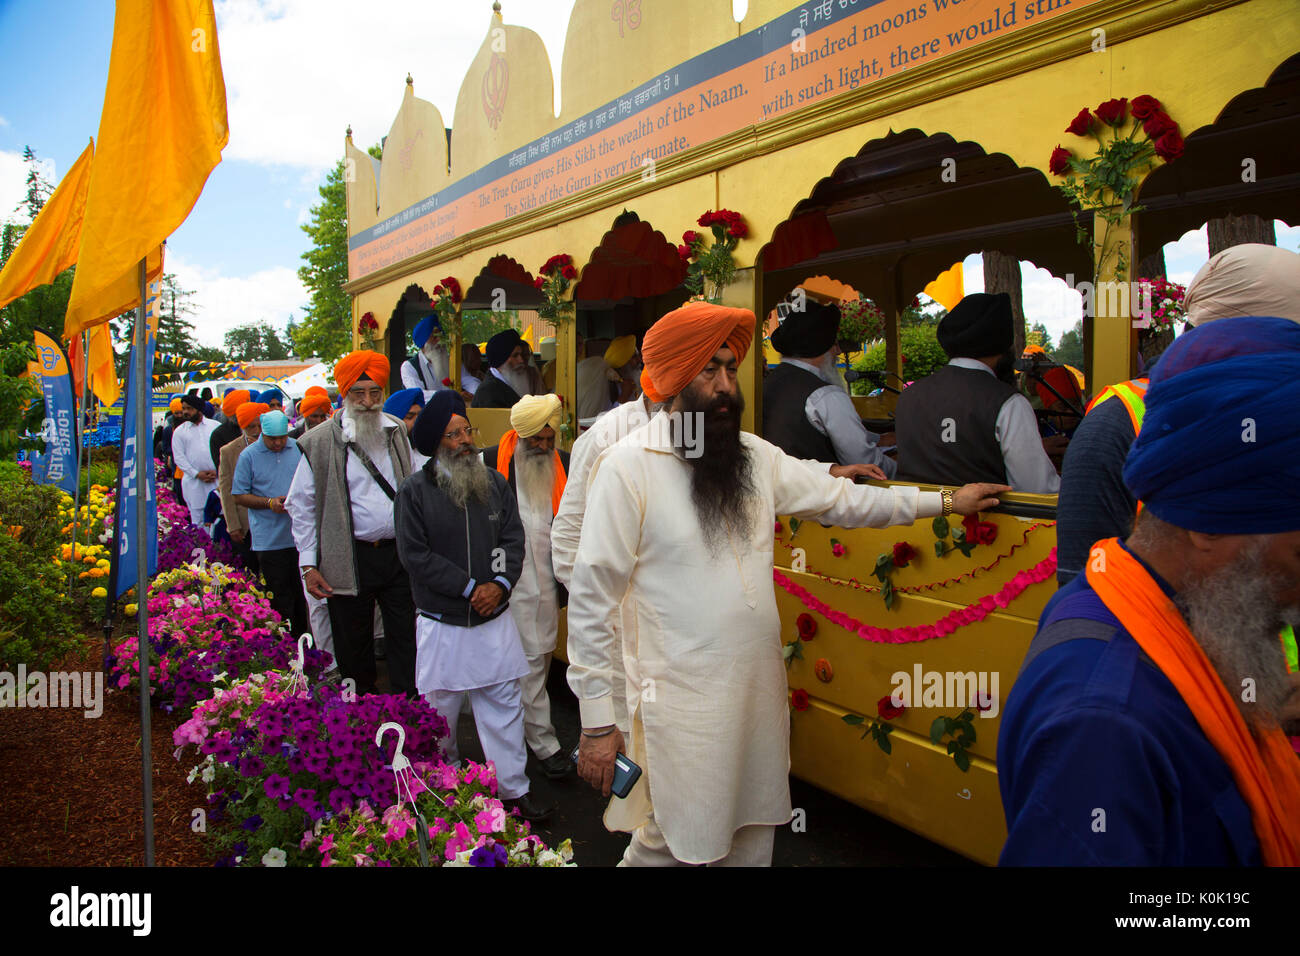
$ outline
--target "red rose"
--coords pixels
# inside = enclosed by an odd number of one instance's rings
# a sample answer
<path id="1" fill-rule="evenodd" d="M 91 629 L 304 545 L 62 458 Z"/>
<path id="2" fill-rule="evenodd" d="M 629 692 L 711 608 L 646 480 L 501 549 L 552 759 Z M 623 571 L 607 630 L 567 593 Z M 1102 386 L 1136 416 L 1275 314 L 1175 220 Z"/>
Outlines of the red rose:
<path id="1" fill-rule="evenodd" d="M 570 264 L 562 267 L 561 274 L 564 279 L 571 280 L 575 279 L 578 274 L 576 268 Z"/>
<path id="2" fill-rule="evenodd" d="M 832 544 L 832 554 L 836 557 L 842 557 L 846 552 L 845 547 L 841 544 L 839 542 Z"/>
<path id="3" fill-rule="evenodd" d="M 432 295 L 436 297 L 444 294 L 443 286 L 439 285 L 434 287 Z"/>
<path id="4" fill-rule="evenodd" d="M 1184 151 L 1184 140 L 1175 128 L 1161 136 L 1154 144 L 1156 154 L 1168 163 L 1180 157 Z"/>
<path id="5" fill-rule="evenodd" d="M 700 239 L 700 234 L 693 230 L 686 230 L 682 236 L 683 243 L 689 246 L 693 244 Z"/>
<path id="6" fill-rule="evenodd" d="M 878 714 L 882 719 L 891 720 L 899 716 L 908 708 L 903 704 L 895 704 L 891 696 L 888 695 L 881 698 L 877 703 Z"/>
<path id="7" fill-rule="evenodd" d="M 810 614 L 802 613 L 796 619 L 796 625 L 798 632 L 800 638 L 805 641 L 809 641 L 815 636 L 817 629 L 817 622 Z"/>
<path id="8" fill-rule="evenodd" d="M 908 566 L 911 560 L 916 557 L 917 553 L 913 547 L 905 541 L 901 541 L 896 543 L 893 547 L 892 561 L 895 567 L 900 568 Z"/>
<path id="9" fill-rule="evenodd" d="M 1178 130 L 1177 124 L 1163 111 L 1157 110 L 1146 118 L 1143 125 L 1144 132 L 1153 141 L 1157 140 L 1166 133 Z"/>
<path id="10" fill-rule="evenodd" d="M 676 247 L 680 258 L 684 261 L 688 259 L 692 255 L 691 248 L 688 246 L 683 244 Z"/>
<path id="11" fill-rule="evenodd" d="M 984 545 L 992 544 L 996 540 L 998 531 L 997 525 L 991 522 L 980 522 L 977 526 L 975 536 L 976 543 Z"/>
<path id="12" fill-rule="evenodd" d="M 776 535 L 782 533 L 783 529 L 782 523 L 776 519 L 774 531 Z"/>
<path id="13" fill-rule="evenodd" d="M 545 287 L 546 279 L 544 275 L 539 275 L 534 281 L 534 285 L 536 289 L 541 290 Z"/>
<path id="14" fill-rule="evenodd" d="M 697 221 L 697 224 L 703 227 L 707 227 L 717 220 L 717 216 L 711 211 L 706 211 L 706 213 L 702 214 Z"/>
<path id="15" fill-rule="evenodd" d="M 803 689 L 795 689 L 791 691 L 791 705 L 795 711 L 803 711 L 808 709 L 809 705 L 809 695 L 807 691 Z"/>
<path id="16" fill-rule="evenodd" d="M 962 523 L 966 536 L 966 540 L 974 543 L 978 543 L 976 539 L 979 522 L 978 514 L 973 514 L 964 517 Z"/>
<path id="17" fill-rule="evenodd" d="M 459 304 L 462 298 L 462 291 L 459 282 L 453 277 L 447 277 L 440 282 L 450 296 L 453 304 Z"/>
<path id="18" fill-rule="evenodd" d="M 1069 161 L 1072 156 L 1071 152 L 1059 145 L 1053 150 L 1049 160 L 1049 169 L 1052 174 L 1059 176 L 1064 176 L 1069 172 L 1070 168 Z"/>
<path id="19" fill-rule="evenodd" d="M 1066 132 L 1080 136 L 1084 136 L 1089 135 L 1093 124 L 1093 118 L 1090 112 L 1086 108 L 1081 110 L 1066 129 Z"/>
<path id="20" fill-rule="evenodd" d="M 1096 110 L 1096 115 L 1102 122 L 1115 127 L 1121 126 L 1125 119 L 1128 102 L 1126 98 L 1113 99 L 1101 103 Z"/>
<path id="21" fill-rule="evenodd" d="M 1144 120 L 1156 112 L 1161 110 L 1161 102 L 1150 95 L 1141 95 L 1134 98 L 1130 105 L 1130 110 L 1135 119 Z"/>
<path id="22" fill-rule="evenodd" d="M 748 228 L 743 220 L 738 219 L 729 225 L 728 231 L 731 236 L 739 239 L 747 236 L 748 232 Z"/>
<path id="23" fill-rule="evenodd" d="M 450 377 L 443 377 L 441 384 L 445 386 L 450 387 L 452 384 Z"/>

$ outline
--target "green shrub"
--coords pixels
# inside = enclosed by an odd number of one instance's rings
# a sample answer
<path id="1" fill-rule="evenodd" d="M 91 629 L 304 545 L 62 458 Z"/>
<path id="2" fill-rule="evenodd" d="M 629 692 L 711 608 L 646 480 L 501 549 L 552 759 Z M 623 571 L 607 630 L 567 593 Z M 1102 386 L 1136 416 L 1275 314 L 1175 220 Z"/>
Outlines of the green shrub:
<path id="1" fill-rule="evenodd" d="M 906 381 L 914 381 L 924 377 L 948 362 L 948 356 L 937 342 L 935 326 L 922 326 L 901 329 L 900 342 L 903 359 L 903 376 Z M 854 370 L 882 372 L 885 368 L 886 348 L 885 343 L 879 343 L 854 362 Z M 869 382 L 859 381 L 852 384 L 853 394 L 865 395 L 876 387 Z M 889 384 L 897 388 L 899 383 L 891 380 Z"/>
<path id="2" fill-rule="evenodd" d="M 67 570 L 52 563 L 61 539 L 58 512 L 60 493 L 55 487 L 35 485 L 18 467 L 0 469 L 0 669 L 12 671 L 21 662 L 31 669 L 45 669 L 73 648 L 77 634 L 73 603 L 67 596 Z"/>

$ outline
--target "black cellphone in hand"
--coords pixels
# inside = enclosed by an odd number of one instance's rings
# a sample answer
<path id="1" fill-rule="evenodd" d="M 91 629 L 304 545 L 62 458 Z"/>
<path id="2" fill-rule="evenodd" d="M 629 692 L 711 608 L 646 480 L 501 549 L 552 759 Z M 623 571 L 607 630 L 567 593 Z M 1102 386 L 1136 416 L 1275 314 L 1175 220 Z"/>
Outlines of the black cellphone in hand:
<path id="1" fill-rule="evenodd" d="M 620 799 L 626 798 L 642 774 L 642 769 L 623 753 L 618 753 L 615 759 L 615 773 L 611 788 L 612 794 Z M 574 748 L 571 757 L 576 764 L 578 760 L 580 745 Z"/>

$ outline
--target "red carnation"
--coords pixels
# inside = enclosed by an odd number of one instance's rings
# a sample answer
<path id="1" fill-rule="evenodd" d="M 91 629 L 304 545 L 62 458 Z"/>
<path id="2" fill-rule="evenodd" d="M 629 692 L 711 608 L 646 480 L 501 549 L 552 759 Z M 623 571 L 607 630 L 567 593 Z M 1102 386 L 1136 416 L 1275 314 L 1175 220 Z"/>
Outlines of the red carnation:
<path id="1" fill-rule="evenodd" d="M 917 556 L 915 549 L 906 541 L 899 541 L 893 547 L 892 559 L 895 567 L 900 568 L 908 566 L 911 560 Z"/>
<path id="2" fill-rule="evenodd" d="M 1058 145 L 1053 151 L 1049 159 L 1049 169 L 1052 174 L 1059 176 L 1063 176 L 1070 171 L 1069 161 L 1072 155 L 1070 151 Z"/>
<path id="3" fill-rule="evenodd" d="M 682 242 L 688 246 L 692 245 L 700 239 L 700 234 L 693 230 L 686 230 L 682 236 Z"/>
<path id="4" fill-rule="evenodd" d="M 803 689 L 795 689 L 791 691 L 791 705 L 794 710 L 799 711 L 807 710 L 809 706 L 809 695 L 807 691 Z"/>
<path id="5" fill-rule="evenodd" d="M 748 233 L 748 228 L 742 219 L 738 219 L 729 225 L 728 230 L 729 234 L 738 239 L 746 237 Z"/>
<path id="6" fill-rule="evenodd" d="M 1150 95 L 1141 95 L 1134 98 L 1130 105 L 1130 110 L 1135 119 L 1144 120 L 1156 112 L 1161 110 L 1161 102 Z"/>
<path id="7" fill-rule="evenodd" d="M 979 544 L 986 545 L 992 544 L 996 540 L 998 531 L 997 525 L 991 522 L 981 522 L 976 526 L 975 537 L 975 542 Z"/>
<path id="8" fill-rule="evenodd" d="M 1080 111 L 1067 128 L 1065 132 L 1080 136 L 1087 136 L 1091 131 L 1093 123 L 1093 115 L 1085 108 Z"/>
<path id="9" fill-rule="evenodd" d="M 907 709 L 905 704 L 895 704 L 892 697 L 888 695 L 881 698 L 877 703 L 878 715 L 885 720 L 891 720 L 901 715 Z"/>
<path id="10" fill-rule="evenodd" d="M 1156 110 L 1145 119 L 1143 127 L 1145 133 L 1153 142 L 1169 132 L 1177 131 L 1177 125 L 1164 111 Z"/>
<path id="11" fill-rule="evenodd" d="M 440 285 L 434 286 L 433 293 L 432 293 L 435 297 L 440 296 L 444 293 L 444 288 Z"/>
<path id="12" fill-rule="evenodd" d="M 706 213 L 702 214 L 697 221 L 697 224 L 703 227 L 709 227 L 711 224 L 718 219 L 712 211 L 706 211 Z"/>
<path id="13" fill-rule="evenodd" d="M 1121 126 L 1125 119 L 1128 102 L 1126 98 L 1114 98 L 1101 103 L 1096 110 L 1096 115 L 1102 122 L 1115 127 Z"/>
<path id="14" fill-rule="evenodd" d="M 546 279 L 544 275 L 539 275 L 534 281 L 534 285 L 536 289 L 540 290 L 544 289 Z"/>
<path id="15" fill-rule="evenodd" d="M 576 268 L 572 265 L 566 265 L 562 267 L 561 274 L 564 279 L 571 280 L 575 279 L 578 274 Z"/>
<path id="16" fill-rule="evenodd" d="M 442 285 L 450 296 L 453 304 L 459 304 L 462 298 L 462 291 L 459 282 L 453 277 L 449 277 L 440 281 Z"/>
<path id="17" fill-rule="evenodd" d="M 800 613 L 796 619 L 796 625 L 798 632 L 800 638 L 805 641 L 811 640 L 815 635 L 817 631 L 817 622 L 810 614 L 804 613 Z"/>
<path id="18" fill-rule="evenodd" d="M 678 245 L 677 249 L 679 256 L 682 260 L 688 260 L 692 253 L 691 248 L 687 245 Z"/>
<path id="19" fill-rule="evenodd" d="M 1161 136 L 1154 144 L 1156 154 L 1168 163 L 1180 157 L 1184 151 L 1184 140 L 1175 128 Z"/>

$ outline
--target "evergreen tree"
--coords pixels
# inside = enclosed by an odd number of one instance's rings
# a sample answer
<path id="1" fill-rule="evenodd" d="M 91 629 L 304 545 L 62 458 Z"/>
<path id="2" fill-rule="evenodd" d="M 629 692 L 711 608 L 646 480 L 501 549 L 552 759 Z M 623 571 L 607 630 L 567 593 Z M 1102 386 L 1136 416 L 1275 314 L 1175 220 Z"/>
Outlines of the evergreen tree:
<path id="1" fill-rule="evenodd" d="M 1058 363 L 1071 365 L 1077 368 L 1083 368 L 1084 358 L 1083 325 L 1080 319 L 1072 329 L 1063 333 L 1059 342 L 1055 349 L 1049 349 L 1052 353 L 1053 357 Z"/>
<path id="2" fill-rule="evenodd" d="M 227 361 L 278 361 L 289 358 L 289 349 L 274 328 L 264 324 L 248 323 L 227 331 L 224 337 L 224 352 Z"/>
<path id="3" fill-rule="evenodd" d="M 40 327 L 57 336 L 61 335 L 74 275 L 75 266 L 59 274 L 51 284 L 37 287 L 0 310 L 0 347 L 33 342 L 33 329 Z M 46 179 L 41 165 L 31 147 L 24 147 L 23 159 L 27 166 L 25 197 L 13 211 L 27 219 L 26 223 L 7 222 L 0 230 L 0 269 L 18 246 L 29 225 L 37 216 L 53 191 L 53 187 Z"/>

